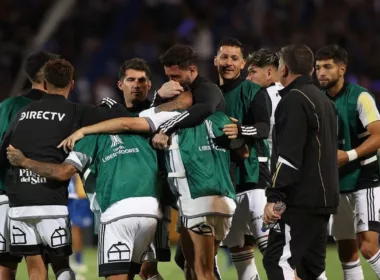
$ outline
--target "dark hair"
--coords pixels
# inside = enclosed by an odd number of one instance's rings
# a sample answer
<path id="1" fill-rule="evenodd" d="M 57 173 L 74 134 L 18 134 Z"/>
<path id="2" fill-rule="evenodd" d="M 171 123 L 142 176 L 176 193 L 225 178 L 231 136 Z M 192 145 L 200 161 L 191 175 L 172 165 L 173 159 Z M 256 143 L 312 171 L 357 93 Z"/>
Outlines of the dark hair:
<path id="1" fill-rule="evenodd" d="M 236 47 L 240 48 L 242 54 L 244 57 L 244 49 L 243 45 L 238 39 L 231 37 L 224 37 L 218 44 L 217 46 L 218 52 L 222 46 L 227 46 Z"/>
<path id="2" fill-rule="evenodd" d="M 280 57 L 285 65 L 288 67 L 290 72 L 294 74 L 303 75 L 310 75 L 312 71 L 314 62 L 314 57 L 313 53 L 309 47 L 303 44 L 298 45 L 291 45 L 283 47 L 280 52 Z"/>
<path id="3" fill-rule="evenodd" d="M 121 80 L 124 78 L 126 70 L 131 69 L 145 72 L 146 75 L 149 80 L 151 77 L 151 72 L 148 64 L 146 60 L 139 58 L 134 58 L 124 62 L 121 66 L 119 70 L 119 80 Z"/>
<path id="4" fill-rule="evenodd" d="M 36 74 L 38 74 L 38 73 L 49 60 L 58 59 L 59 55 L 54 54 L 43 51 L 40 51 L 32 53 L 25 59 L 23 67 L 26 74 L 31 81 L 39 83 L 43 81 L 42 76 Z"/>
<path id="5" fill-rule="evenodd" d="M 73 78 L 74 72 L 74 68 L 71 64 L 71 63 L 64 59 L 55 59 L 57 60 L 52 60 L 47 62 L 43 68 L 43 72 L 44 78 L 47 82 L 57 88 L 64 88 L 68 86 L 72 80 Z"/>
<path id="6" fill-rule="evenodd" d="M 198 62 L 197 56 L 194 50 L 194 49 L 187 45 L 180 44 L 176 44 L 170 48 L 163 54 L 160 56 L 160 60 L 163 65 L 168 67 L 176 65 L 178 65 L 179 68 L 184 69 L 188 68 L 189 66 L 193 65 L 197 66 Z"/>
<path id="7" fill-rule="evenodd" d="M 248 56 L 246 64 L 249 66 L 253 65 L 258 67 L 261 68 L 267 66 L 272 65 L 278 68 L 279 64 L 279 57 L 277 53 L 269 49 L 263 48 L 250 54 Z"/>
<path id="8" fill-rule="evenodd" d="M 340 62 L 344 63 L 346 66 L 348 62 L 347 53 L 345 49 L 337 45 L 329 45 L 324 47 L 323 47 L 317 51 L 315 56 L 315 60 L 324 60 L 333 59 L 335 63 Z"/>

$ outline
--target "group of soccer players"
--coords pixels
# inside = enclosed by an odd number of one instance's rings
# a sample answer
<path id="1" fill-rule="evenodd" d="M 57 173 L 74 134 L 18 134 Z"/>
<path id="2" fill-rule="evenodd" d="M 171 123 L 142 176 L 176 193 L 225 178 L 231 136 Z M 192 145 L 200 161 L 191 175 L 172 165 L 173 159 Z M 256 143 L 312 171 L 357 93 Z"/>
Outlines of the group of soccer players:
<path id="1" fill-rule="evenodd" d="M 219 246 L 227 246 L 240 280 L 260 279 L 254 260 L 254 245 L 265 255 L 270 233 L 281 229 L 274 227 L 269 232 L 262 229 L 266 206 L 266 189 L 273 187 L 269 165 L 272 149 L 271 135 L 276 126 L 274 117 L 283 87 L 280 82 L 287 72 L 277 70 L 286 64 L 280 54 L 268 49 L 260 49 L 245 58 L 242 44 L 234 38 L 225 38 L 217 47 L 214 63 L 219 75 L 216 85 L 199 75 L 196 54 L 190 46 L 176 44 L 160 57 L 168 81 L 155 92 L 153 101 L 149 102 L 147 97 L 152 85 L 150 68 L 143 59 L 135 58 L 124 62 L 120 68 L 118 87 L 124 94 L 125 105 L 106 98 L 96 108 L 66 101 L 74 85 L 72 64 L 58 56 L 42 52 L 33 54 L 25 61 L 25 71 L 32 84 L 32 89 L 25 95 L 5 100 L 0 106 L 1 166 L 0 195 L 0 279 L 15 279 L 17 265 L 23 256 L 26 260 L 30 279 L 46 279 L 49 261 L 58 280 L 75 279 L 67 261 L 71 251 L 71 229 L 67 208 L 67 189 L 70 178 L 79 172 L 92 209 L 99 221 L 98 267 L 100 276 L 110 280 L 133 279 L 137 273 L 142 279 L 163 279 L 158 270 L 158 262 L 167 262 L 171 260 L 168 228 L 172 207 L 180 213 L 176 226 L 181 238 L 174 260 L 183 269 L 185 279 L 221 279 L 215 261 Z M 315 74 L 324 93 L 336 104 L 338 131 L 337 155 L 340 173 L 340 202 L 337 214 L 332 217 L 332 234 L 337 241 L 345 280 L 364 279 L 358 254 L 359 250 L 380 278 L 380 253 L 378 242 L 380 227 L 380 178 L 377 151 L 380 147 L 380 117 L 373 96 L 367 89 L 344 81 L 348 54 L 339 46 L 326 46 L 317 52 L 315 58 Z M 302 269 L 292 268 L 291 276 L 284 273 L 283 279 L 326 279 L 324 263 L 316 268 Z M 290 69 L 299 76 L 310 76 L 313 72 L 298 73 L 296 69 Z M 241 73 L 246 67 L 248 71 L 247 78 Z M 278 170 L 273 171 L 273 181 L 277 176 Z M 283 164 L 292 165 L 286 157 Z M 267 272 L 271 267 L 264 262 Z M 307 263 L 312 267 L 320 264 Z"/>

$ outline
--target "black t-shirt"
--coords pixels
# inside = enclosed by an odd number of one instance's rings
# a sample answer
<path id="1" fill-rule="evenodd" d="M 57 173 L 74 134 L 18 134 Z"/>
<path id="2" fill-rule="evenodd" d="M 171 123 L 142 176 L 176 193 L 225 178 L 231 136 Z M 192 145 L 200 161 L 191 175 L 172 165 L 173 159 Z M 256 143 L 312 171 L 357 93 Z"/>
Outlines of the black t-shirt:
<path id="1" fill-rule="evenodd" d="M 21 150 L 28 158 L 39 161 L 58 164 L 63 162 L 67 155 L 63 150 L 57 148 L 60 142 L 70 135 L 77 129 L 83 126 L 90 125 L 107 119 L 130 116 L 129 110 L 122 106 L 111 109 L 102 107 L 98 107 L 88 106 L 67 101 L 62 95 L 47 94 L 38 101 L 32 103 L 20 111 L 15 121 L 11 126 L 6 135 L 2 144 L 1 152 L 1 156 L 5 158 L 5 149 L 10 144 L 16 148 Z M 68 191 L 68 182 L 57 181 L 48 179 L 40 176 L 28 170 L 13 166 L 12 171 L 13 177 L 12 181 L 6 183 L 6 192 L 8 196 L 11 207 L 20 206 L 45 205 L 67 205 Z"/>
<path id="2" fill-rule="evenodd" d="M 193 105 L 187 110 L 181 114 L 170 120 L 161 126 L 162 130 L 167 134 L 170 134 L 178 129 L 185 128 L 193 127 L 200 124 L 209 116 L 216 111 L 224 111 L 225 107 L 224 98 L 222 93 L 218 86 L 205 78 L 198 75 L 192 83 L 189 88 L 192 94 L 193 98 Z M 159 97 L 158 93 L 156 92 L 153 102 L 153 107 L 158 105 L 163 101 Z"/>

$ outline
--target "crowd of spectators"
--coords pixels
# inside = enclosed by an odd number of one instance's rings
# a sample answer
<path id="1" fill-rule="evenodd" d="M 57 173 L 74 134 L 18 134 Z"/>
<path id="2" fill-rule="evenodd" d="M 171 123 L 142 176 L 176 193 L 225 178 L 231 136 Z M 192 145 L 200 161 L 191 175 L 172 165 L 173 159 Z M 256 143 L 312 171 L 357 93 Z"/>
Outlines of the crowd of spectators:
<path id="1" fill-rule="evenodd" d="M 348 79 L 368 88 L 380 95 L 380 55 L 376 54 L 380 47 L 380 0 L 238 0 L 234 1 L 220 0 L 77 0 L 74 6 L 42 48 L 60 54 L 71 61 L 76 69 L 76 88 L 72 98 L 77 101 L 88 102 L 96 102 L 104 96 L 112 96 L 117 99 L 122 98 L 116 87 L 118 68 L 122 61 L 137 56 L 146 59 L 151 65 L 153 72 L 153 83 L 156 88 L 165 80 L 164 74 L 158 58 L 161 53 L 174 43 L 180 42 L 192 45 L 197 52 L 200 59 L 200 73 L 216 81 L 216 73 L 212 63 L 217 42 L 225 36 L 233 36 L 242 41 L 247 52 L 263 47 L 277 48 L 290 43 L 305 43 L 315 50 L 326 44 L 337 43 L 346 48 L 349 54 Z M 49 9 L 56 3 L 51 0 L 1 0 L 0 8 L 0 101 L 9 95 L 21 65 L 22 56 L 39 30 Z"/>

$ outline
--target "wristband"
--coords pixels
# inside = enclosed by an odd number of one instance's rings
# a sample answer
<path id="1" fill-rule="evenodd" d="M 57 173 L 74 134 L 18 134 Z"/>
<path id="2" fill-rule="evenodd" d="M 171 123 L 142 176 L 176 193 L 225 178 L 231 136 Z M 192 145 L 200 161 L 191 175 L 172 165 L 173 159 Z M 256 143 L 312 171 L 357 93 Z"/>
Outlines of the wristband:
<path id="1" fill-rule="evenodd" d="M 242 134 L 242 124 L 240 122 L 236 122 L 238 123 L 234 123 L 237 125 L 238 131 L 238 136 L 242 136 L 243 132 Z"/>
<path id="2" fill-rule="evenodd" d="M 357 159 L 358 157 L 358 155 L 355 149 L 353 149 L 351 150 L 346 152 L 348 156 L 349 160 L 349 162 L 350 162 Z"/>

